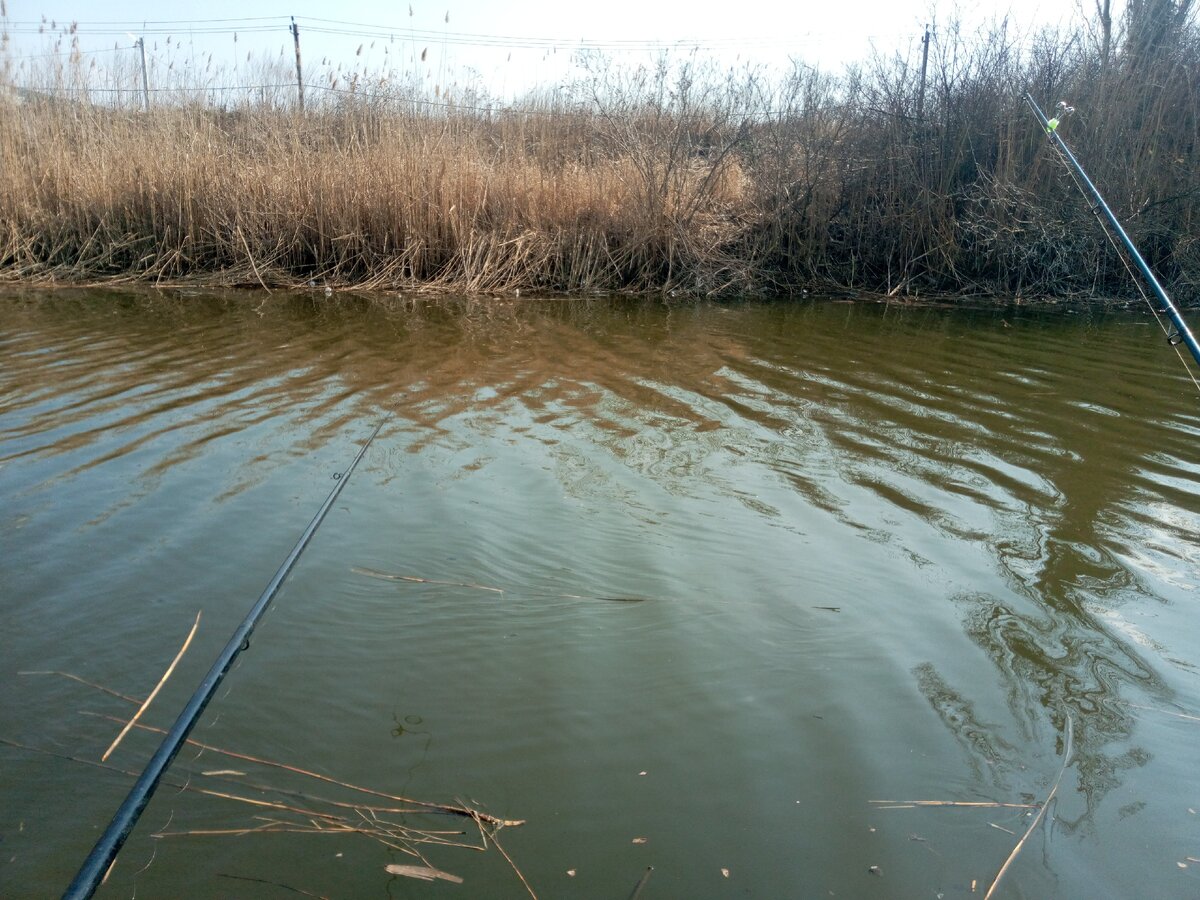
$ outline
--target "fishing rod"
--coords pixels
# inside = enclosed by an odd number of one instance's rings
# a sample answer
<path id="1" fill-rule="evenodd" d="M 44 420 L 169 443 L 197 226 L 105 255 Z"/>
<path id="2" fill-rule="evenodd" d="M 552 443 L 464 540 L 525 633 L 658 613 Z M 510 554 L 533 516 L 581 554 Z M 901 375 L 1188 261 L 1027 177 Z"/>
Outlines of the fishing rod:
<path id="1" fill-rule="evenodd" d="M 64 900 L 84 900 L 94 894 L 155 791 L 162 776 L 181 748 L 237 656 L 249 646 L 250 635 L 322 522 L 356 467 L 387 420 L 386 416 L 375 428 L 345 472 L 337 476 L 337 483 L 254 605 L 240 624 L 152 757 L 64 894 Z"/>
<path id="2" fill-rule="evenodd" d="M 1030 94 L 1026 92 L 1024 99 L 1034 113 L 1046 133 L 1078 178 L 1077 183 L 1089 201 L 1095 201 L 1091 210 L 1104 218 L 1112 234 L 1115 234 L 1161 305 L 1155 313 L 1167 315 L 1173 328 L 1166 329 L 1168 342 L 1179 352 L 1178 348 L 1181 343 L 1186 346 L 1197 365 L 1200 366 L 1200 346 L 1176 307 L 1153 273 L 1096 187 L 1057 131 L 1062 118 L 1075 110 L 1064 102 L 1059 102 L 1056 117 L 1048 120 Z"/>

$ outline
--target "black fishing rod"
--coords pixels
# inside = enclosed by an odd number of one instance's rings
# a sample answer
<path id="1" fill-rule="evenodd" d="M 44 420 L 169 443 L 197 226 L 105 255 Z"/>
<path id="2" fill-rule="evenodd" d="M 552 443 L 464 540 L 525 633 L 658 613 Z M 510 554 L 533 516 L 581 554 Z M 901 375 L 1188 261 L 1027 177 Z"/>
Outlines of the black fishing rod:
<path id="1" fill-rule="evenodd" d="M 1078 176 L 1078 182 L 1089 201 L 1094 201 L 1093 211 L 1101 215 L 1123 246 L 1161 305 L 1158 312 L 1167 315 L 1174 329 L 1167 332 L 1168 343 L 1177 348 L 1180 342 L 1187 347 L 1197 365 L 1200 365 L 1200 346 L 1174 304 L 1153 273 L 1096 187 L 1058 133 L 1061 115 L 1069 114 L 1074 109 L 1063 103 L 1059 104 L 1060 115 L 1049 121 L 1030 94 L 1026 93 L 1024 97 L 1051 141 L 1057 146 L 1063 157 Z"/>
<path id="2" fill-rule="evenodd" d="M 349 479 L 355 468 L 387 420 L 386 416 L 375 428 L 346 471 L 339 476 L 337 483 L 254 605 L 236 630 L 147 765 L 64 894 L 64 900 L 81 900 L 91 897 L 104 878 L 120 850 L 151 798 L 162 776 L 181 748 L 237 656 L 249 646 L 249 637 Z"/>

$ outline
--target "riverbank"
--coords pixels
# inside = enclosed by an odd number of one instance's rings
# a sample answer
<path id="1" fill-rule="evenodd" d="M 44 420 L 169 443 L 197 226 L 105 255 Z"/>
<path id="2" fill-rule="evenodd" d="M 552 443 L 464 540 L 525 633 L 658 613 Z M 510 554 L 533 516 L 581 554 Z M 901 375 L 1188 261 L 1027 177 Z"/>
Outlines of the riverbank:
<path id="1" fill-rule="evenodd" d="M 881 59 L 836 78 L 798 65 L 784 83 L 766 86 L 750 71 L 734 78 L 691 63 L 634 74 L 596 65 L 588 82 L 509 106 L 430 100 L 386 83 L 326 96 L 299 113 L 277 97 L 226 107 L 181 101 L 141 111 L 100 102 L 85 89 L 7 92 L 0 118 L 0 279 L 24 282 L 180 284 L 489 294 L 650 292 L 699 297 L 861 291 L 899 299 L 951 293 L 1017 298 L 1129 295 L 1127 272 L 1019 97 L 1027 88 L 1046 103 L 1068 96 L 1080 111 L 1061 128 L 1161 278 L 1188 303 L 1200 278 L 1198 152 L 1192 139 L 1200 117 L 1200 53 L 1194 32 L 1185 30 L 1151 54 L 1128 43 L 1100 57 L 1083 37 L 1048 36 L 1028 49 L 1002 29 L 968 40 L 948 34 L 931 57 L 929 89 L 919 97 L 909 64 Z"/>

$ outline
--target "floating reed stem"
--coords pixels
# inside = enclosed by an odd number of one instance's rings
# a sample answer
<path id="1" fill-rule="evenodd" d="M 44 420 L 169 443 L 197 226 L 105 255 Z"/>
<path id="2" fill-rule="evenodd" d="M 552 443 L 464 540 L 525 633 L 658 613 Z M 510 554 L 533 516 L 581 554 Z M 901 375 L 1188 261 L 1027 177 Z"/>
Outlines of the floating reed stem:
<path id="1" fill-rule="evenodd" d="M 417 809 L 405 810 L 388 809 L 379 811 L 417 813 L 431 811 L 483 820 L 494 827 L 518 826 L 524 824 L 524 820 L 505 820 L 466 807 L 442 804 L 394 795 L 350 783 L 301 768 L 221 748 L 189 738 L 186 743 L 199 749 L 266 766 L 280 769 L 362 793 L 413 805 Z M 165 734 L 165 730 L 140 723 L 137 728 L 155 733 Z M 90 712 L 103 718 L 113 718 Z M 355 808 L 367 808 L 356 804 Z M 338 801 L 326 801 L 334 804 Z"/>
<path id="2" fill-rule="evenodd" d="M 997 888 L 1002 878 L 1026 843 L 1029 837 L 1043 819 L 1047 808 L 1055 796 L 1064 773 L 1072 757 L 1073 731 L 1073 720 L 1068 712 L 1066 719 L 1065 744 L 1062 765 L 1056 778 L 1040 809 L 995 876 L 985 895 L 983 900 L 990 900 Z"/>
<path id="3" fill-rule="evenodd" d="M 504 593 L 503 589 L 472 583 L 456 582 L 428 579 L 415 576 L 388 573 L 373 569 L 355 566 L 351 568 L 353 572 L 382 580 L 429 584 L 469 588 L 502 594 Z"/>
<path id="4" fill-rule="evenodd" d="M 502 825 L 493 817 L 463 808 L 480 829 L 483 840 L 479 846 L 449 839 L 464 832 L 415 829 L 382 818 L 376 813 L 385 811 L 378 808 L 357 806 L 316 798 L 308 798 L 314 805 L 329 804 L 341 807 L 350 806 L 357 818 L 353 820 L 343 814 L 216 790 L 164 779 L 162 783 L 180 790 L 299 817 L 300 821 L 285 818 L 254 816 L 264 824 L 251 827 L 219 829 L 186 829 L 153 833 L 152 837 L 159 839 L 189 836 L 238 836 L 289 833 L 340 835 L 360 835 L 429 864 L 417 847 L 427 845 L 485 851 L 489 838 L 532 896 L 536 896 L 511 857 L 496 841 L 496 833 Z M 1 744 L 90 766 L 136 778 L 139 773 L 118 768 L 109 764 L 0 738 Z M 428 813 L 434 804 L 427 804 L 425 809 L 399 811 Z M 261 790 L 291 793 L 262 785 Z M 284 766 L 293 771 L 304 771 Z"/>
<path id="5" fill-rule="evenodd" d="M 537 900 L 537 896 L 521 871 L 511 857 L 498 841 L 495 833 L 491 833 L 491 841 L 504 858 L 509 864 L 533 900 Z"/>
<path id="6" fill-rule="evenodd" d="M 1037 808 L 1036 804 L 1028 804 L 980 801 L 915 800 L 905 800 L 901 801 L 889 800 L 870 800 L 869 803 L 881 809 L 892 809 L 926 807 L 956 807 L 979 808 L 1004 808 L 1033 809 Z"/>
<path id="7" fill-rule="evenodd" d="M 201 616 L 199 611 L 192 627 L 183 644 L 157 684 L 129 721 L 125 725 L 101 757 L 101 761 L 106 761 L 122 740 L 137 723 L 142 715 L 150 705 L 173 672 L 190 645 L 196 633 Z"/>

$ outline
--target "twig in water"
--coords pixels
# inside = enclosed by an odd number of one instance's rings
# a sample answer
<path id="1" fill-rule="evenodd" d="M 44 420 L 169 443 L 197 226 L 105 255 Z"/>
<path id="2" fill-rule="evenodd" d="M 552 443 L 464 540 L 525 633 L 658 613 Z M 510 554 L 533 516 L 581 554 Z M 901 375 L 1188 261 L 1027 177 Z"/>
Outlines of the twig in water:
<path id="1" fill-rule="evenodd" d="M 995 802 L 961 801 L 926 800 L 871 800 L 867 802 L 883 809 L 904 808 L 911 808 L 919 806 L 936 807 L 1002 808 L 1037 809 L 1036 804 L 1026 804 Z M 886 806 L 882 804 L 893 804 Z"/>
<path id="2" fill-rule="evenodd" d="M 1062 765 L 1051 789 L 1033 820 L 997 873 L 985 895 L 983 900 L 990 900 L 1007 870 L 1023 847 L 1031 833 L 1035 830 L 1042 819 L 1051 801 L 1055 796 L 1064 773 L 1072 755 L 1073 731 L 1073 722 L 1069 713 L 1065 716 L 1067 724 L 1065 745 Z"/>
<path id="3" fill-rule="evenodd" d="M 1153 707 L 1130 703 L 1123 704 L 1133 708 L 1156 712 L 1186 720 L 1195 721 L 1200 721 L 1200 717 L 1196 716 Z"/>
<path id="4" fill-rule="evenodd" d="M 630 603 L 635 603 L 646 602 L 647 598 L 641 597 L 601 596 L 590 596 L 570 594 L 557 594 L 533 595 L 531 596 L 544 596 L 578 600 L 594 600 L 611 602 Z"/>
<path id="5" fill-rule="evenodd" d="M 524 824 L 524 820 L 510 820 L 502 819 L 465 807 L 442 804 L 394 795 L 349 783 L 294 766 L 228 750 L 188 738 L 186 743 L 204 750 L 266 766 L 278 768 L 359 792 L 399 802 L 412 804 L 425 810 L 480 819 L 495 827 L 517 826 Z M 137 728 L 161 734 L 166 732 L 162 729 L 138 723 Z M 403 812 L 418 812 L 421 810 L 404 810 Z"/>
<path id="6" fill-rule="evenodd" d="M 293 766 L 227 750 L 190 739 L 188 743 L 201 749 L 303 775 L 360 792 L 409 804 L 404 808 L 384 808 L 314 797 L 276 787 L 237 782 L 243 789 L 269 791 L 300 797 L 307 805 L 303 807 L 183 784 L 164 779 L 162 783 L 183 790 L 276 812 L 276 817 L 256 816 L 263 824 L 242 828 L 167 831 L 165 827 L 152 837 L 159 838 L 190 836 L 240 836 L 283 832 L 339 835 L 358 834 L 413 857 L 428 866 L 428 862 L 414 845 L 434 845 L 486 851 L 489 838 L 521 881 L 529 896 L 537 900 L 537 895 L 513 859 L 496 839 L 496 832 L 505 826 L 524 824 L 522 820 L 504 820 L 467 807 L 420 801 L 366 788 Z M 478 846 L 454 839 L 466 832 L 414 829 L 383 819 L 376 813 L 427 814 L 432 812 L 453 814 L 471 818 L 479 830 L 482 844 Z M 23 744 L 0 737 L 1 744 L 81 763 L 136 778 L 139 773 L 117 768 L 112 765 Z M 352 809 L 368 827 L 355 827 L 355 821 L 343 815 L 319 811 L 319 804 Z M 98 684 L 93 684 L 64 672 L 53 672 L 105 692 L 120 696 Z M 163 730 L 131 720 L 124 731 L 136 728 L 160 734 Z M 237 770 L 215 769 L 204 772 L 214 777 L 246 774 Z M 296 815 L 308 821 L 307 825 L 279 817 L 279 813 Z M 120 722 L 117 718 L 94 713 L 84 713 Z M 122 697 L 135 705 L 138 700 Z M 175 662 L 187 648 L 186 642 Z M 278 885 L 303 893 L 286 885 Z"/>
<path id="7" fill-rule="evenodd" d="M 162 783 L 180 790 L 257 806 L 281 810 L 338 822 L 344 821 L 341 816 L 309 810 L 280 803 L 220 792 L 171 781 L 165 780 Z M 128 776 L 136 779 L 142 773 L 118 768 L 113 765 L 20 743 L 0 737 L 0 744 L 82 764 Z"/>
<path id="8" fill-rule="evenodd" d="M 260 285 L 268 295 L 272 293 L 263 280 L 256 265 L 248 244 L 242 231 L 239 225 L 237 232 L 244 248 L 251 268 Z"/>
<path id="9" fill-rule="evenodd" d="M 158 831 L 151 834 L 151 838 L 160 839 L 169 837 L 190 836 L 227 836 L 231 835 L 240 836 L 261 832 L 273 832 L 281 830 L 300 830 L 298 829 L 284 829 L 278 828 L 275 822 L 267 822 L 258 826 L 242 828 L 218 829 L 198 829 L 172 832 L 166 831 Z M 304 829 L 304 831 L 311 831 L 311 829 Z"/>
<path id="10" fill-rule="evenodd" d="M 491 833 L 491 840 L 493 844 L 509 864 L 520 880 L 533 900 L 537 900 L 537 896 L 520 870 L 507 852 L 506 852 L 497 839 L 496 833 Z"/>
<path id="11" fill-rule="evenodd" d="M 636 900 L 641 894 L 653 871 L 653 866 L 648 866 L 631 894 L 629 900 Z"/>
<path id="12" fill-rule="evenodd" d="M 446 586 L 465 587 L 503 594 L 503 589 L 477 584 L 435 580 L 418 577 L 388 573 L 363 567 L 351 567 L 353 572 L 384 580 L 431 584 Z"/>
<path id="13" fill-rule="evenodd" d="M 314 894 L 286 884 L 258 878 L 221 873 L 217 873 L 219 877 L 258 883 L 270 885 L 282 888 L 304 896 L 316 898 L 319 900 L 329 900 L 322 895 Z"/>
<path id="14" fill-rule="evenodd" d="M 101 757 L 101 761 L 106 761 L 119 744 L 149 706 L 173 672 L 178 663 L 187 650 L 197 630 L 201 615 L 199 611 L 192 627 L 182 646 L 158 683 Z"/>

